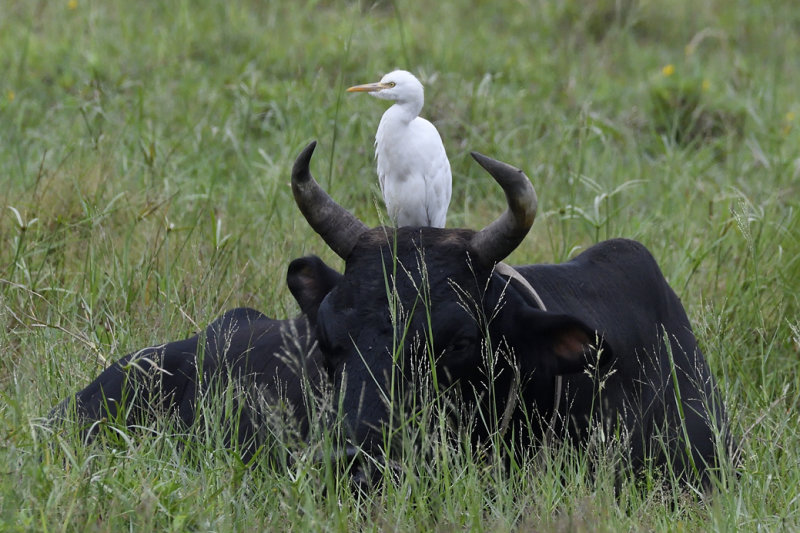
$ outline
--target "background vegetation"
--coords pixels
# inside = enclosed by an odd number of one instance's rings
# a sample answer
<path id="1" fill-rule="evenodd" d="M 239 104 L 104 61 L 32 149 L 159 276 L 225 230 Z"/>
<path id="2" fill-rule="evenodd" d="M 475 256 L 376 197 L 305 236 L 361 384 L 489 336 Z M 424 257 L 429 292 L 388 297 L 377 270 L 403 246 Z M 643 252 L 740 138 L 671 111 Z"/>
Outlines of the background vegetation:
<path id="1" fill-rule="evenodd" d="M 800 11 L 792 0 L 737 1 L 531 0 L 499 2 L 239 1 L 3 0 L 0 10 L 0 350 L 0 515 L 4 530 L 442 530 L 469 529 L 611 530 L 791 530 L 800 527 L 800 373 L 798 178 L 800 171 Z M 650 248 L 685 305 L 716 376 L 720 377 L 744 453 L 740 480 L 723 480 L 711 500 L 656 490 L 628 490 L 615 498 L 608 476 L 593 479 L 567 459 L 527 465 L 509 475 L 452 453 L 439 458 L 426 476 L 404 478 L 370 497 L 351 493 L 346 483 L 310 466 L 284 470 L 246 467 L 213 443 L 190 462 L 168 432 L 91 447 L 64 437 L 52 448 L 38 418 L 120 356 L 143 346 L 189 335 L 227 308 L 249 305 L 281 319 L 298 313 L 283 281 L 289 259 L 313 252 L 341 267 L 294 207 L 288 182 L 292 158 L 311 138 L 321 141 L 312 169 L 333 196 L 372 226 L 382 219 L 372 153 L 372 138 L 385 103 L 343 92 L 348 85 L 372 81 L 397 66 L 415 72 L 427 87 L 424 114 L 439 127 L 453 167 L 454 191 L 448 226 L 481 228 L 503 209 L 503 195 L 467 154 L 474 149 L 522 167 L 532 179 L 540 196 L 540 217 L 510 263 L 563 261 L 598 240 L 618 235 L 638 239 Z"/>

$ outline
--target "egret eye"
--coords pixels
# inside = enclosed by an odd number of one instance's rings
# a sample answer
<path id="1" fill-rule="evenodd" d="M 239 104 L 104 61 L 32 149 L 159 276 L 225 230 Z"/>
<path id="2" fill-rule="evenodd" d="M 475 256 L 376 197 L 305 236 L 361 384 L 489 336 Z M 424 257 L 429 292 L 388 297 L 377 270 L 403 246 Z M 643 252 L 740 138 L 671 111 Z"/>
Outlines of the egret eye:
<path id="1" fill-rule="evenodd" d="M 391 81 L 386 84 L 389 88 L 392 88 L 396 86 L 396 83 L 392 81 Z"/>

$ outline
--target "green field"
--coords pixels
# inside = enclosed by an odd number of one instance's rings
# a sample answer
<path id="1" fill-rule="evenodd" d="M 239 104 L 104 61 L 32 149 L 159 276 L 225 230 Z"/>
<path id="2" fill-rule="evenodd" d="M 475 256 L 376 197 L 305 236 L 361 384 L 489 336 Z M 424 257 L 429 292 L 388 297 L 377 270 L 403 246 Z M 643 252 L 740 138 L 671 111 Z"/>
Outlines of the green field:
<path id="1" fill-rule="evenodd" d="M 792 531 L 800 527 L 800 10 L 793 0 L 752 1 L 630 0 L 459 2 L 238 1 L 2 0 L 0 10 L 0 403 L 0 531 L 220 531 L 285 530 Z M 187 449 L 165 421 L 135 435 L 109 429 L 108 438 L 91 444 L 42 428 L 42 418 L 61 399 L 83 387 L 110 362 L 134 349 L 192 334 L 226 309 L 248 305 L 280 319 L 299 313 L 284 281 L 289 260 L 313 252 L 337 268 L 343 266 L 296 210 L 288 183 L 293 157 L 312 139 L 320 141 L 311 170 L 333 197 L 372 227 L 385 218 L 374 168 L 372 138 L 386 103 L 343 91 L 349 85 L 370 82 L 396 67 L 413 71 L 427 87 L 423 115 L 437 124 L 454 170 L 448 227 L 482 228 L 505 208 L 502 191 L 468 156 L 473 149 L 523 168 L 538 190 L 541 211 L 532 231 L 508 263 L 562 262 L 599 240 L 623 235 L 649 247 L 684 304 L 713 371 L 722 384 L 735 433 L 743 442 L 740 479 L 722 479 L 711 496 L 628 483 L 615 496 L 612 475 L 591 475 L 564 450 L 507 470 L 443 447 L 428 464 L 412 464 L 369 495 L 351 491 L 346 477 L 306 460 L 288 468 L 243 464 L 213 436 Z"/>

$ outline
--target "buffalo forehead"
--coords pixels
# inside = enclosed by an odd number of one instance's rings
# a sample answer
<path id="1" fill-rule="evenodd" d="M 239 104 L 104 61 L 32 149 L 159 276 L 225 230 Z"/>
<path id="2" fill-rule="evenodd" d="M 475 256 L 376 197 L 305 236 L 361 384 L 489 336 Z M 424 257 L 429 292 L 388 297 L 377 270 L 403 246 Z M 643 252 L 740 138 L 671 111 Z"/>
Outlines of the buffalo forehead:
<path id="1" fill-rule="evenodd" d="M 423 261 L 430 279 L 462 274 L 472 268 L 468 261 L 470 241 L 475 232 L 471 230 L 422 227 L 404 227 L 397 229 L 378 226 L 364 233 L 346 261 L 345 275 L 358 278 L 369 277 L 383 278 L 383 272 L 395 272 L 395 262 L 409 273 L 416 276 Z"/>
<path id="2" fill-rule="evenodd" d="M 344 278 L 329 299 L 338 313 L 346 311 L 347 317 L 339 315 L 340 320 L 362 320 L 366 315 L 375 314 L 370 323 L 388 318 L 387 281 L 385 277 L 397 273 L 395 284 L 404 307 L 408 311 L 413 307 L 423 289 L 423 274 L 421 266 L 424 258 L 424 271 L 427 284 L 424 288 L 424 293 L 432 298 L 430 303 L 434 309 L 451 308 L 450 304 L 457 304 L 458 298 L 452 285 L 457 284 L 463 291 L 476 288 L 476 278 L 480 279 L 485 273 L 476 272 L 480 266 L 473 264 L 468 253 L 470 240 L 475 232 L 471 230 L 403 227 L 398 229 L 379 227 L 364 232 L 346 261 Z"/>
<path id="3" fill-rule="evenodd" d="M 470 241 L 475 232 L 468 229 L 448 229 L 428 227 L 403 227 L 399 228 L 383 227 L 377 227 L 364 232 L 360 237 L 353 255 L 357 254 L 359 249 L 366 249 L 389 246 L 394 247 L 396 243 L 397 250 L 414 250 L 422 248 L 435 250 L 441 248 L 458 248 L 467 249 Z"/>

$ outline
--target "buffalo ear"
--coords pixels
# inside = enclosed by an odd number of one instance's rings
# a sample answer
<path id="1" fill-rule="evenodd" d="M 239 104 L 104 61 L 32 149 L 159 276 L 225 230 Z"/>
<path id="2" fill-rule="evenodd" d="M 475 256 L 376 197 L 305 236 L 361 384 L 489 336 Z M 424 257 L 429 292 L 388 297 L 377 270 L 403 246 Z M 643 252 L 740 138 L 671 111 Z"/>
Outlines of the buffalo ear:
<path id="1" fill-rule="evenodd" d="M 302 312 L 306 315 L 312 323 L 316 322 L 317 312 L 322 301 L 325 297 L 336 285 L 342 277 L 340 273 L 329 267 L 318 257 L 312 255 L 293 260 L 288 267 L 287 278 L 287 284 L 292 294 L 298 303 Z"/>
<path id="2" fill-rule="evenodd" d="M 601 366 L 611 358 L 611 350 L 601 335 L 577 318 L 566 314 L 551 313 L 539 310 L 532 310 L 527 313 L 526 326 L 533 338 L 531 344 L 538 347 L 537 362 L 555 374 L 568 374 L 581 372 L 585 369 L 599 364 Z"/>

